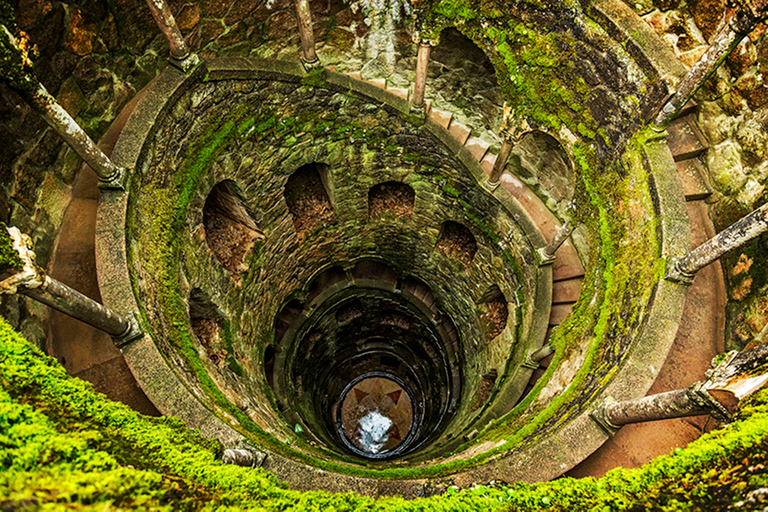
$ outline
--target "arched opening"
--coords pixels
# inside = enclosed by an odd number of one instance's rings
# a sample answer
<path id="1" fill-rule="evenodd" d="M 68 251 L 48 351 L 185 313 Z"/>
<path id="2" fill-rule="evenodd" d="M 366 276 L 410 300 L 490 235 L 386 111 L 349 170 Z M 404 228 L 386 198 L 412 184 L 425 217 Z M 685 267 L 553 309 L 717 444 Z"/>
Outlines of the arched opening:
<path id="1" fill-rule="evenodd" d="M 513 173 L 530 186 L 538 188 L 540 192 L 559 203 L 569 201 L 573 198 L 574 184 L 574 176 L 571 161 L 559 141 L 550 135 L 541 131 L 532 131 L 523 136 L 522 140 L 513 148 L 512 157 Z"/>
<path id="2" fill-rule="evenodd" d="M 280 343 L 280 342 L 294 321 L 302 312 L 304 308 L 304 304 L 299 299 L 293 299 L 287 303 L 277 315 L 275 321 L 275 339 L 276 343 Z"/>
<path id="3" fill-rule="evenodd" d="M 307 303 L 311 302 L 327 288 L 347 280 L 347 276 L 342 267 L 334 266 L 324 271 L 315 277 L 309 286 L 307 298 Z"/>
<path id="4" fill-rule="evenodd" d="M 486 338 L 490 340 L 501 334 L 506 326 L 508 317 L 508 304 L 506 298 L 497 285 L 492 285 L 486 292 L 480 300 L 479 305 L 482 311 L 480 318 L 486 334 Z"/>
<path id="5" fill-rule="evenodd" d="M 190 293 L 188 301 L 191 326 L 194 334 L 204 349 L 210 361 L 216 366 L 227 358 L 228 352 L 225 347 L 223 331 L 224 315 L 215 305 L 208 294 L 199 288 L 193 288 Z"/>
<path id="6" fill-rule="evenodd" d="M 436 247 L 436 249 L 444 253 L 449 257 L 460 261 L 465 267 L 469 267 L 477 250 L 477 243 L 475 237 L 467 227 L 457 222 L 451 221 L 447 221 L 443 223 L 441 231 Z"/>
<path id="7" fill-rule="evenodd" d="M 448 108 L 459 121 L 470 126 L 487 126 L 492 133 L 499 129 L 504 100 L 497 81 L 496 72 L 489 58 L 482 49 L 469 38 L 452 26 L 441 31 L 439 44 L 432 49 L 430 56 L 430 76 L 427 89 L 429 95 L 434 98 L 435 105 L 440 108 Z"/>
<path id="8" fill-rule="evenodd" d="M 415 198 L 415 192 L 409 185 L 395 181 L 390 181 L 372 186 L 368 193 L 369 203 L 369 218 L 381 217 L 387 215 L 407 219 L 412 217 Z"/>
<path id="9" fill-rule="evenodd" d="M 276 351 L 274 346 L 270 344 L 266 348 L 264 354 L 264 369 L 265 377 L 269 386 L 274 389 L 274 370 Z"/>
<path id="10" fill-rule="evenodd" d="M 303 236 L 316 227 L 330 223 L 334 220 L 334 213 L 329 191 L 329 172 L 326 165 L 318 163 L 311 163 L 298 168 L 287 180 L 284 191 L 285 200 L 292 217 L 294 227 L 299 236 Z"/>
<path id="11" fill-rule="evenodd" d="M 213 187 L 206 200 L 203 210 L 203 220 L 207 245 L 221 265 L 237 280 L 242 272 L 249 268 L 244 258 L 252 249 L 256 243 L 264 238 L 263 233 L 247 209 L 234 181 L 230 180 L 224 180 Z"/>

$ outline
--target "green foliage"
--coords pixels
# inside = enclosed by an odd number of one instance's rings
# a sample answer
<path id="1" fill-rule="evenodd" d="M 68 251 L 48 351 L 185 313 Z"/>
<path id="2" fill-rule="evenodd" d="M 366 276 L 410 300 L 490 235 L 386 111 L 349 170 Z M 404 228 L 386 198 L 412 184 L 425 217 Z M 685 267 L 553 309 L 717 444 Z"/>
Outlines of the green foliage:
<path id="1" fill-rule="evenodd" d="M 0 222 L 0 274 L 4 273 L 11 270 L 19 270 L 23 268 L 23 263 L 17 251 L 13 247 L 13 242 L 7 230 L 6 224 Z"/>
<path id="2" fill-rule="evenodd" d="M 709 434 L 670 455 L 659 458 L 640 469 L 615 469 L 600 479 L 559 479 L 549 483 L 482 486 L 461 490 L 451 487 L 444 495 L 410 501 L 397 498 L 374 500 L 349 493 L 300 492 L 283 489 L 269 472 L 220 464 L 221 445 L 185 428 L 177 418 L 147 418 L 93 391 L 91 384 L 69 377 L 61 366 L 17 335 L 4 320 L 0 320 L 0 494 L 4 497 L 4 506 L 40 508 L 55 505 L 71 507 L 89 506 L 162 509 L 325 510 L 428 511 L 467 510 L 623 510 L 648 508 L 664 510 L 690 509 L 699 510 L 719 509 L 741 498 L 750 490 L 767 485 L 765 448 L 768 444 L 768 391 L 761 391 L 743 404 L 734 424 Z"/>

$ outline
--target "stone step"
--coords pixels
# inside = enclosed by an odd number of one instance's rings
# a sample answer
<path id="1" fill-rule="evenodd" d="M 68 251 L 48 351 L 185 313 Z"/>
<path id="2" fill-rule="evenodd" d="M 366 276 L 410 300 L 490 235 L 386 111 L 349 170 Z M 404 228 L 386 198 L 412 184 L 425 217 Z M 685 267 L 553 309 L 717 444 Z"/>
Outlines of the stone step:
<path id="1" fill-rule="evenodd" d="M 572 310 L 573 303 L 567 303 L 565 304 L 553 304 L 551 310 L 549 322 L 549 326 L 555 326 L 560 324 Z"/>
<path id="2" fill-rule="evenodd" d="M 428 116 L 444 128 L 447 129 L 451 123 L 453 115 L 451 112 L 448 112 L 437 109 L 430 109 Z"/>
<path id="3" fill-rule="evenodd" d="M 699 158 L 692 158 L 676 162 L 676 164 L 686 201 L 691 201 L 705 199 L 711 195 L 713 191 L 706 178 L 707 172 Z"/>
<path id="4" fill-rule="evenodd" d="M 465 144 L 465 146 L 475 159 L 481 162 L 485 156 L 488 150 L 490 145 L 488 143 L 477 137 L 469 137 Z"/>
<path id="5" fill-rule="evenodd" d="M 452 120 L 448 127 L 449 133 L 458 141 L 463 145 L 467 142 L 471 132 L 471 129 L 464 125 L 454 120 Z"/>
<path id="6" fill-rule="evenodd" d="M 364 81 L 382 89 L 386 89 L 386 80 L 382 78 L 376 78 L 372 79 L 366 80 Z"/>
<path id="7" fill-rule="evenodd" d="M 552 304 L 573 303 L 578 299 L 583 281 L 583 277 L 580 276 L 560 281 L 553 282 L 552 299 Z"/>
<path id="8" fill-rule="evenodd" d="M 408 101 L 409 97 L 409 89 L 405 88 L 392 87 L 388 87 L 387 86 L 386 91 L 391 93 L 407 101 Z"/>
<path id="9" fill-rule="evenodd" d="M 692 114 L 684 117 L 676 119 L 670 123 L 667 130 L 668 134 L 667 140 L 667 144 L 676 162 L 700 156 L 708 149 L 708 145 L 704 137 L 696 125 Z"/>

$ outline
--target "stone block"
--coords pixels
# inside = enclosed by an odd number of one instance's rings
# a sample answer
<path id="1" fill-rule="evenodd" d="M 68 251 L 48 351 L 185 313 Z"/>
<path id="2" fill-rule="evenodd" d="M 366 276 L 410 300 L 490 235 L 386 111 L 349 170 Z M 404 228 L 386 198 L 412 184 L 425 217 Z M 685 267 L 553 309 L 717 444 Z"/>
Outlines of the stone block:
<path id="1" fill-rule="evenodd" d="M 669 125 L 667 143 L 673 156 L 675 161 L 679 161 L 700 156 L 708 147 L 706 141 L 694 122 L 691 115 L 675 120 Z"/>
<path id="2" fill-rule="evenodd" d="M 553 304 L 572 303 L 578 299 L 580 292 L 581 286 L 583 282 L 583 278 L 579 277 L 560 281 L 553 282 L 552 300 Z"/>
<path id="3" fill-rule="evenodd" d="M 386 90 L 391 93 L 407 101 L 409 98 L 409 90 L 406 88 L 399 88 L 393 87 L 389 88 L 389 86 Z"/>
<path id="4" fill-rule="evenodd" d="M 486 173 L 486 174 L 490 175 L 493 168 L 497 159 L 497 155 L 492 154 L 487 152 L 481 161 L 481 166 Z"/>
<path id="5" fill-rule="evenodd" d="M 437 109 L 433 109 L 429 111 L 429 117 L 431 118 L 445 129 L 448 129 L 452 119 L 453 114 L 449 112 L 443 111 Z"/>
<path id="6" fill-rule="evenodd" d="M 452 121 L 448 128 L 449 133 L 461 144 L 465 144 L 470 135 L 471 131 L 468 127 L 458 122 Z"/>
<path id="7" fill-rule="evenodd" d="M 375 79 L 371 79 L 365 80 L 366 82 L 375 86 L 382 89 L 386 89 L 386 80 L 382 78 L 373 78 Z"/>
<path id="8" fill-rule="evenodd" d="M 681 161 L 676 163 L 677 168 L 685 197 L 687 201 L 703 199 L 711 195 L 712 191 L 704 177 L 707 172 L 698 158 L 694 158 Z"/>
<path id="9" fill-rule="evenodd" d="M 349 77 L 350 77 L 357 80 L 362 80 L 362 77 L 360 72 L 358 71 L 353 72 L 347 73 Z"/>
<path id="10" fill-rule="evenodd" d="M 466 141 L 465 146 L 475 159 L 481 162 L 486 154 L 489 148 L 489 144 L 483 140 L 477 137 L 471 137 Z"/>

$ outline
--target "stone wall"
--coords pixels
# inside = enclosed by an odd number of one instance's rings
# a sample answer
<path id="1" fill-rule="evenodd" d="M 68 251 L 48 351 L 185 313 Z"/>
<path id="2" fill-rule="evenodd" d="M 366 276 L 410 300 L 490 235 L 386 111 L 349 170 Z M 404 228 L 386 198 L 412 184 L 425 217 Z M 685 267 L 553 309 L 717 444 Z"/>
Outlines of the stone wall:
<path id="1" fill-rule="evenodd" d="M 745 37 L 726 61 L 695 98 L 699 106 L 697 122 L 710 147 L 703 158 L 714 193 L 708 200 L 710 216 L 717 232 L 747 213 L 768 201 L 768 54 L 768 25 L 761 23 Z M 768 325 L 768 282 L 766 278 L 766 250 L 768 241 L 764 235 L 722 259 L 728 289 L 726 348 L 741 349 Z M 673 49 L 682 63 L 690 67 L 696 62 L 725 23 L 726 2 L 722 0 L 702 0 L 686 3 L 675 0 L 639 1 L 633 4 L 635 9 Z"/>
<path id="2" fill-rule="evenodd" d="M 231 325 L 232 342 L 227 355 L 244 371 L 239 375 L 203 356 L 202 365 L 227 397 L 267 431 L 283 440 L 294 435 L 271 408 L 273 401 L 262 369 L 265 348 L 279 341 L 274 338 L 275 319 L 286 303 L 297 298 L 302 303 L 315 274 L 333 265 L 348 266 L 365 257 L 386 261 L 401 280 L 411 277 L 429 283 L 437 299 L 437 308 L 461 327 L 459 353 L 464 381 L 455 416 L 461 420 L 450 429 L 454 435 L 475 420 L 483 410 L 471 411 L 483 375 L 495 372 L 502 376 L 527 354 L 537 276 L 532 247 L 510 212 L 484 192 L 459 161 L 423 129 L 406 121 L 399 113 L 355 95 L 303 84 L 295 78 L 288 81 L 228 80 L 198 84 L 172 104 L 169 117 L 157 126 L 133 182 L 129 223 L 132 266 L 135 285 L 158 343 L 193 387 L 200 385 L 179 339 L 190 290 L 202 290 Z M 244 204 L 265 237 L 246 258 L 248 269 L 236 280 L 219 262 L 207 245 L 202 212 L 209 192 L 224 179 L 233 180 L 241 192 Z M 328 169 L 327 187 L 334 213 L 299 233 L 285 199 L 286 183 L 296 170 L 316 161 Z M 416 192 L 412 217 L 383 216 L 369 218 L 368 192 L 373 186 L 394 180 L 408 184 Z M 471 265 L 435 249 L 442 224 L 448 219 L 466 225 L 478 244 Z M 497 285 L 510 304 L 505 330 L 488 340 L 480 320 L 482 299 L 491 286 Z M 193 338 L 196 353 L 205 354 L 207 349 Z M 502 251 L 496 243 L 507 235 L 507 251 Z"/>

